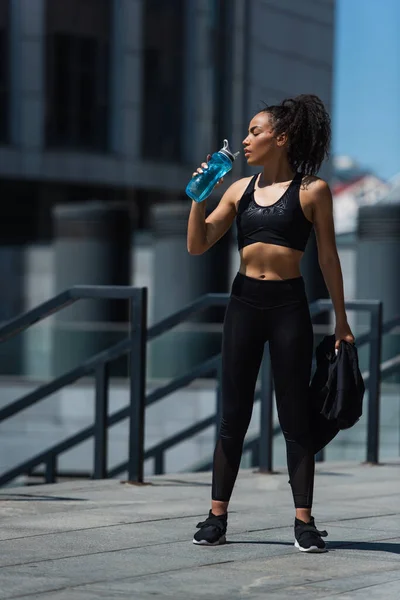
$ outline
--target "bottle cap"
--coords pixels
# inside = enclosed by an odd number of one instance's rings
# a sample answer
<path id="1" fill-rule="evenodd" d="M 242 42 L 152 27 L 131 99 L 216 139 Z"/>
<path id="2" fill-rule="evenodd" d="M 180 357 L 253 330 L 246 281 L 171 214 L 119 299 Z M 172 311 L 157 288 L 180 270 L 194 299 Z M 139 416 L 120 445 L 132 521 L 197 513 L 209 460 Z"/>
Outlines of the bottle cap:
<path id="1" fill-rule="evenodd" d="M 233 153 L 230 149 L 229 147 L 229 143 L 227 139 L 223 139 L 223 147 L 218 151 L 226 155 L 232 162 L 239 156 L 240 152 Z"/>

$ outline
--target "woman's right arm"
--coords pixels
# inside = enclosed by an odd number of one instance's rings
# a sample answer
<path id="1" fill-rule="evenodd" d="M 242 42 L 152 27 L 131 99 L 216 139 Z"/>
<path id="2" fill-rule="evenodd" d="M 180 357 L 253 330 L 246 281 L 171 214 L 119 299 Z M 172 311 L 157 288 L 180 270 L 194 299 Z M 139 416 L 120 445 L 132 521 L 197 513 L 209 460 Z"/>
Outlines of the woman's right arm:
<path id="1" fill-rule="evenodd" d="M 224 194 L 216 208 L 205 219 L 206 201 L 197 203 L 193 200 L 188 222 L 187 239 L 187 246 L 188 252 L 192 255 L 199 255 L 204 253 L 218 241 L 228 230 L 231 226 L 236 216 L 236 206 L 237 202 L 244 190 L 243 178 L 232 184 Z"/>

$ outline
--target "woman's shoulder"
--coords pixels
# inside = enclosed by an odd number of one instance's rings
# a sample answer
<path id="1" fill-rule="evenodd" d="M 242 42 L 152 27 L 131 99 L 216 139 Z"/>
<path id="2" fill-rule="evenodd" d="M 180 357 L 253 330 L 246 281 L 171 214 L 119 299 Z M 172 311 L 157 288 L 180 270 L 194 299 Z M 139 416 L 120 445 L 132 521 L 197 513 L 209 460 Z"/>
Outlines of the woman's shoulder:
<path id="1" fill-rule="evenodd" d="M 303 205 L 311 208 L 313 216 L 316 210 L 326 212 L 324 211 L 332 212 L 332 193 L 329 184 L 323 179 L 316 176 L 304 176 L 301 186 L 301 201 Z"/>
<path id="2" fill-rule="evenodd" d="M 330 187 L 327 181 L 319 177 L 310 175 L 307 175 L 303 177 L 301 184 L 301 188 L 303 197 L 307 202 L 313 202 L 320 201 L 324 198 L 331 200 L 331 192 Z"/>
<path id="3" fill-rule="evenodd" d="M 305 191 L 318 192 L 330 189 L 327 181 L 317 176 L 311 175 L 304 175 L 302 179 L 301 186 Z"/>
<path id="4" fill-rule="evenodd" d="M 235 181 L 229 188 L 236 197 L 238 199 L 240 199 L 243 195 L 256 176 L 257 175 L 241 178 Z"/>

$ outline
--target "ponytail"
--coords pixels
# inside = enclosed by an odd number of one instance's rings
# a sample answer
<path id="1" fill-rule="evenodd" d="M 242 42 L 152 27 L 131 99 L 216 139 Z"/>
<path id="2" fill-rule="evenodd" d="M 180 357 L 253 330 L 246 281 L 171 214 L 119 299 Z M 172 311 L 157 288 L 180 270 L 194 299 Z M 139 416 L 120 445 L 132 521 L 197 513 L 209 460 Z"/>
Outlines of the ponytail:
<path id="1" fill-rule="evenodd" d="M 306 175 L 316 175 L 324 159 L 328 157 L 331 138 L 331 119 L 324 106 L 323 102 L 315 95 L 300 95 L 294 98 L 284 100 L 280 105 L 268 106 L 263 110 L 272 116 L 274 128 L 277 135 L 286 133 L 288 140 L 288 160 L 294 171 L 299 171 Z"/>

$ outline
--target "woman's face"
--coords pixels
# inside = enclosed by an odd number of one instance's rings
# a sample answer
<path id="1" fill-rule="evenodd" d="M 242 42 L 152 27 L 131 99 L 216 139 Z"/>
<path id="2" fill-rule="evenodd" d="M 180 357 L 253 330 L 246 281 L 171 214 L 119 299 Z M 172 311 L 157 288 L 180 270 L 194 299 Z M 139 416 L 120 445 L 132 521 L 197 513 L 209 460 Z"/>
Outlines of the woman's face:
<path id="1" fill-rule="evenodd" d="M 248 135 L 243 141 L 244 151 L 248 164 L 254 166 L 261 166 L 265 164 L 270 157 L 274 155 L 281 144 L 275 134 L 272 124 L 272 120 L 270 116 L 267 112 L 261 112 L 254 116 L 249 125 Z"/>

